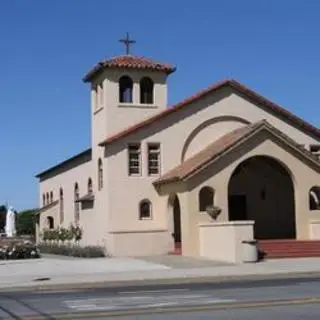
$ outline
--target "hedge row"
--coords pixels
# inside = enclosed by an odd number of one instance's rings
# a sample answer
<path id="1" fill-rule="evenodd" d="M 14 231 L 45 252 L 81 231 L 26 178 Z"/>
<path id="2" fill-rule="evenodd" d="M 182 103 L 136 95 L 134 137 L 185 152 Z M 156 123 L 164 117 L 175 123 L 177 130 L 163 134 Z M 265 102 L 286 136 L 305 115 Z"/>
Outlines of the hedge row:
<path id="1" fill-rule="evenodd" d="M 60 255 L 76 257 L 87 258 L 97 258 L 104 257 L 106 256 L 104 248 L 99 246 L 86 246 L 82 247 L 77 245 L 70 245 L 60 244 L 50 243 L 52 244 L 45 243 L 41 243 L 39 246 L 41 252 L 43 253 Z"/>

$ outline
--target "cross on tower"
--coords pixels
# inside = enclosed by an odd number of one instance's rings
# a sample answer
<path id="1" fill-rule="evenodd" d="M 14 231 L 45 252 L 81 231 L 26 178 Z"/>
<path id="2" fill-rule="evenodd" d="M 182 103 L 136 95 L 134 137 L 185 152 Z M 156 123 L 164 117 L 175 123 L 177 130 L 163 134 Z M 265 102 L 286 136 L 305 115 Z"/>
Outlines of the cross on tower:
<path id="1" fill-rule="evenodd" d="M 128 32 L 126 32 L 126 38 L 122 39 L 121 39 L 118 41 L 124 43 L 124 44 L 126 48 L 126 55 L 129 55 L 130 53 L 130 46 L 135 43 L 137 42 L 135 40 L 131 40 Z"/>

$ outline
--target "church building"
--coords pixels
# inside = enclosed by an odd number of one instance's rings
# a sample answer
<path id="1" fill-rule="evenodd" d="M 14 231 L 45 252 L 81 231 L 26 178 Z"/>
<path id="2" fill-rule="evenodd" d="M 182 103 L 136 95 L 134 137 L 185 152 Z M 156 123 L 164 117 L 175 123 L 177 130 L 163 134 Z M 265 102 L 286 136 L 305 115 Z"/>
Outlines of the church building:
<path id="1" fill-rule="evenodd" d="M 39 235 L 46 228 L 52 229 L 72 224 L 81 227 L 83 231 L 82 245 L 99 245 L 105 247 L 107 253 L 113 256 L 137 256 L 160 255 L 180 251 L 183 255 L 233 261 L 239 261 L 239 249 L 242 241 L 256 239 L 260 241 L 283 239 L 295 241 L 320 239 L 320 130 L 292 113 L 233 79 L 218 82 L 172 106 L 167 105 L 167 78 L 177 70 L 172 65 L 133 55 L 127 49 L 127 54 L 100 61 L 84 76 L 83 81 L 90 88 L 91 100 L 91 147 L 76 155 L 38 174 L 39 186 Z"/>

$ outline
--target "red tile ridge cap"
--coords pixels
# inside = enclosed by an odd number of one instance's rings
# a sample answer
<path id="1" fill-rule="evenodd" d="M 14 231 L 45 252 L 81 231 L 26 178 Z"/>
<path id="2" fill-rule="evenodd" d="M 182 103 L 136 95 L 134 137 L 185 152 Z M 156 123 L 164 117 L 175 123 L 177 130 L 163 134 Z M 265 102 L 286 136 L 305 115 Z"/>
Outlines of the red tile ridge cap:
<path id="1" fill-rule="evenodd" d="M 277 113 L 308 132 L 320 140 L 320 129 L 319 129 L 311 124 L 282 107 L 276 104 L 250 89 L 234 79 L 226 79 L 215 83 L 207 88 L 204 89 L 159 113 L 121 131 L 107 138 L 98 144 L 100 146 L 104 146 L 128 135 L 142 128 L 152 124 L 158 120 L 168 115 L 176 112 L 191 103 L 225 86 L 229 86 L 242 93 L 249 98 L 260 104 L 264 105 L 272 111 Z"/>

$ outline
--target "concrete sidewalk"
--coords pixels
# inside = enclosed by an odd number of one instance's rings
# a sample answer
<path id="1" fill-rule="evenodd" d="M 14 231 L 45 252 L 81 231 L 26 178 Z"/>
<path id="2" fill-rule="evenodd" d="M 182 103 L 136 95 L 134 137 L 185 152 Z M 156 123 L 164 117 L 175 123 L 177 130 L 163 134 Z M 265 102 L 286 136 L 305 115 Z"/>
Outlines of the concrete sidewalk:
<path id="1" fill-rule="evenodd" d="M 57 257 L 47 257 L 35 260 L 0 261 L 0 290 L 63 290 L 111 286 L 124 286 L 150 284 L 166 284 L 192 282 L 217 282 L 233 280 L 283 278 L 301 276 L 320 275 L 320 258 L 283 259 L 279 260 L 272 260 L 251 264 L 226 264 L 219 262 L 181 257 L 172 257 L 149 257 L 136 259 L 132 258 L 110 258 L 88 259 L 65 259 Z"/>

